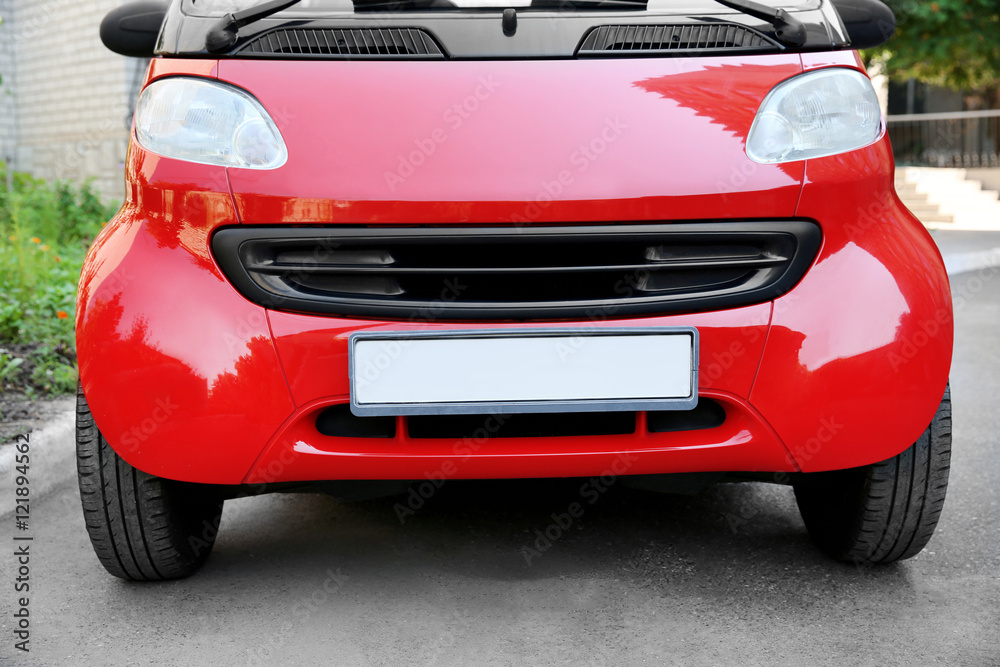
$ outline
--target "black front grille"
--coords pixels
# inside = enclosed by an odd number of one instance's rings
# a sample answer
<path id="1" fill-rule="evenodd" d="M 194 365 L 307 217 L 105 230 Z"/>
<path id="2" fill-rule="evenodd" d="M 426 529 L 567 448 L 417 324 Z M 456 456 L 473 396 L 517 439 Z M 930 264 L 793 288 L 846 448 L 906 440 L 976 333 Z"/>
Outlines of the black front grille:
<path id="1" fill-rule="evenodd" d="M 761 33 L 741 25 L 725 23 L 710 23 L 704 24 L 656 25 L 609 25 L 595 27 L 586 34 L 576 54 L 581 57 L 619 55 L 623 56 L 668 55 L 673 52 L 679 55 L 691 55 L 693 51 L 699 54 L 718 52 L 723 53 L 783 50 L 781 45 Z"/>
<path id="2" fill-rule="evenodd" d="M 213 237 L 213 253 L 229 280 L 251 301 L 272 309 L 390 319 L 430 320 L 595 318 L 727 308 L 769 301 L 792 288 L 809 267 L 821 243 L 818 225 L 804 221 L 706 223 L 632 224 L 556 227 L 488 228 L 239 227 L 219 230 Z"/>
<path id="3" fill-rule="evenodd" d="M 433 415 L 411 416 L 407 418 L 408 436 L 414 439 L 487 439 L 533 437 L 564 437 L 622 435 L 636 433 L 636 412 L 619 412 L 563 413 L 489 415 Z M 484 425 L 488 421 L 492 427 L 488 430 Z"/>
<path id="4" fill-rule="evenodd" d="M 407 435 L 414 439 L 479 439 L 624 435 L 636 433 L 636 413 L 629 411 L 616 412 L 434 415 L 409 416 L 405 418 Z M 355 416 L 346 403 L 325 408 L 316 418 L 316 429 L 320 434 L 331 437 L 391 439 L 397 436 L 396 418 L 391 416 L 365 417 Z M 715 428 L 725 423 L 726 413 L 721 404 L 703 396 L 692 410 L 650 411 L 646 413 L 647 432 L 651 433 L 682 432 Z"/>
<path id="5" fill-rule="evenodd" d="M 414 28 L 305 29 L 301 28 L 280 28 L 255 37 L 237 51 L 242 56 L 294 56 L 355 59 L 445 59 L 444 53 L 431 36 L 425 30 Z"/>

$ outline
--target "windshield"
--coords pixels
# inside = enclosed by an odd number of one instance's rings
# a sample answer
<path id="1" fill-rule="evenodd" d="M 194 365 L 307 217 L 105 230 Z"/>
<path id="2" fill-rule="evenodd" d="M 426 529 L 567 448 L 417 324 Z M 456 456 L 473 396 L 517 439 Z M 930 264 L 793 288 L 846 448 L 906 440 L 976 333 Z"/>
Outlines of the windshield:
<path id="1" fill-rule="evenodd" d="M 496 9 L 529 7 L 550 9 L 563 7 L 576 10 L 580 5 L 569 0 L 440 0 L 427 1 L 395 0 L 393 10 L 419 9 L 423 11 L 434 11 L 443 9 L 488 8 Z M 227 13 L 242 10 L 259 4 L 264 0 L 186 0 L 184 8 L 189 15 L 218 17 Z M 281 12 L 275 16 L 296 16 L 351 12 L 355 11 L 355 3 L 350 0 L 302 0 L 299 4 Z M 635 0 L 636 6 L 650 10 L 679 11 L 689 10 L 696 12 L 705 10 L 705 3 L 697 0 Z M 788 8 L 795 8 L 811 4 L 810 0 L 762 0 L 763 4 Z M 359 0 L 358 5 L 371 4 Z M 385 8 L 384 3 L 379 2 L 380 8 Z"/>

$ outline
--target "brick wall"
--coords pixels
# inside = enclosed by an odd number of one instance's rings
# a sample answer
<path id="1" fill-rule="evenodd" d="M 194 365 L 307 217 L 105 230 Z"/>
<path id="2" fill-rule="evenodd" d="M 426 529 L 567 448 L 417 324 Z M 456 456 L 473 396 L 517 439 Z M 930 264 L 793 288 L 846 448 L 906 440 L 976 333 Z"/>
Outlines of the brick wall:
<path id="1" fill-rule="evenodd" d="M 123 167 L 134 95 L 145 66 L 143 61 L 120 57 L 105 49 L 98 36 L 99 22 L 109 10 L 121 4 L 121 0 L 0 0 L 4 46 L 0 51 L 0 69 L 7 84 L 5 52 L 13 50 L 14 69 L 7 104 L 13 103 L 13 116 L 0 123 L 13 124 L 13 132 L 4 124 L 0 124 L 0 135 L 8 146 L 14 137 L 16 168 L 42 178 L 80 181 L 93 178 L 95 186 L 108 198 L 121 199 L 124 191 Z"/>
<path id="2" fill-rule="evenodd" d="M 0 84 L 0 160 L 8 162 L 14 152 L 14 143 L 17 124 L 13 93 L 13 89 L 15 70 L 13 28 L 14 19 L 13 14 L 13 0 L 0 0 L 0 17 L 4 22 L 0 27 L 0 76 L 2 80 Z"/>

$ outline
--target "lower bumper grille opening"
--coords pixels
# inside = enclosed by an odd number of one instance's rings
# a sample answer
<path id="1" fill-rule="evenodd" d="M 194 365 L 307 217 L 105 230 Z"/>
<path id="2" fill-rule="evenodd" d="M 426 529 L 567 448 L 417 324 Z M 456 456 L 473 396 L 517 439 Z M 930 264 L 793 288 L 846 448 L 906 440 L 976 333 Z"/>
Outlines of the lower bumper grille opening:
<path id="1" fill-rule="evenodd" d="M 636 429 L 635 412 L 595 412 L 587 413 L 511 414 L 487 415 L 448 415 L 414 416 L 407 419 L 410 438 L 419 439 L 423 438 L 472 439 L 531 437 L 551 437 L 617 435 L 634 433 Z"/>
<path id="2" fill-rule="evenodd" d="M 637 413 L 628 411 L 617 412 L 509 414 L 433 415 L 410 416 L 405 419 L 408 436 L 413 439 L 474 439 L 479 440 L 499 438 L 596 436 L 634 434 L 637 429 Z M 349 404 L 327 407 L 316 417 L 316 430 L 324 436 L 338 437 L 391 439 L 397 436 L 397 417 L 358 417 L 351 412 Z M 702 398 L 693 410 L 647 412 L 647 430 L 651 433 L 662 433 L 711 429 L 722 425 L 726 418 L 724 406 L 711 399 Z"/>
<path id="3" fill-rule="evenodd" d="M 330 407 L 322 411 L 316 419 L 316 429 L 323 435 L 337 437 L 394 438 L 396 434 L 396 417 L 360 417 L 353 414 L 347 404 Z"/>
<path id="4" fill-rule="evenodd" d="M 700 398 L 698 404 L 693 410 L 671 411 L 653 411 L 647 412 L 647 430 L 651 433 L 661 433 L 711 429 L 722 425 L 725 421 L 726 414 L 722 405 L 712 399 Z"/>

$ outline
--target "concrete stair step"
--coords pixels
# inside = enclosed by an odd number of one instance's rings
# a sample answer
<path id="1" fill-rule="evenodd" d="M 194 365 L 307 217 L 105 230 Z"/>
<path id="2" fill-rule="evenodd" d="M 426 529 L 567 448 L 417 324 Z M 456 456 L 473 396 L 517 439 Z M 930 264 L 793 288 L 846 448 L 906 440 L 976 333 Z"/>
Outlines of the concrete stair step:
<path id="1" fill-rule="evenodd" d="M 996 205 L 980 205 L 975 203 L 969 204 L 950 202 L 946 202 L 939 205 L 939 209 L 943 212 L 950 214 L 959 213 L 959 212 L 972 215 L 1000 217 L 1000 211 Z"/>
<path id="2" fill-rule="evenodd" d="M 916 214 L 916 217 L 923 223 L 954 223 L 954 218 L 952 215 L 940 214 Z"/>
<path id="3" fill-rule="evenodd" d="M 913 197 L 926 199 L 927 195 L 924 193 L 918 191 L 914 185 L 908 184 L 901 186 L 896 185 L 896 192 L 901 197 Z"/>
<path id="4" fill-rule="evenodd" d="M 919 216 L 924 213 L 931 214 L 936 214 L 940 213 L 940 209 L 937 205 L 925 202 L 913 202 L 903 198 L 903 202 L 910 211 Z"/>
<path id="5" fill-rule="evenodd" d="M 897 171 L 894 179 L 897 193 L 905 205 L 925 224 L 948 226 L 965 229 L 1000 229 L 1000 196 L 996 191 L 983 189 L 983 182 L 965 169 L 957 168 L 901 167 Z"/>
<path id="6" fill-rule="evenodd" d="M 996 216 L 974 215 L 970 215 L 967 213 L 963 213 L 951 216 L 955 223 L 963 226 L 969 229 L 1000 229 L 1000 217 Z"/>

